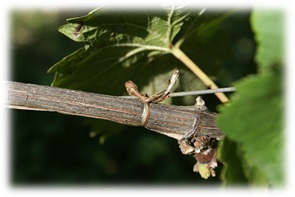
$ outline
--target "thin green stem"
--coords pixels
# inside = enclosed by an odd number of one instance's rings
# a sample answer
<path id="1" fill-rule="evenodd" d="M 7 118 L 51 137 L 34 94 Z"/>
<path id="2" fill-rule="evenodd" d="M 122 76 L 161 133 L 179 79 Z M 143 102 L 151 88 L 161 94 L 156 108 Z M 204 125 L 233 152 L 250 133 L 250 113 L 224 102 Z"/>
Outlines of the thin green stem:
<path id="1" fill-rule="evenodd" d="M 177 47 L 173 47 L 171 50 L 171 53 L 178 59 L 186 65 L 198 78 L 204 82 L 206 86 L 207 86 L 211 89 L 218 89 L 218 87 L 203 71 L 187 56 L 181 49 Z M 223 92 L 219 92 L 217 93 L 214 94 L 219 98 L 219 100 L 223 103 L 229 102 L 227 97 Z"/>

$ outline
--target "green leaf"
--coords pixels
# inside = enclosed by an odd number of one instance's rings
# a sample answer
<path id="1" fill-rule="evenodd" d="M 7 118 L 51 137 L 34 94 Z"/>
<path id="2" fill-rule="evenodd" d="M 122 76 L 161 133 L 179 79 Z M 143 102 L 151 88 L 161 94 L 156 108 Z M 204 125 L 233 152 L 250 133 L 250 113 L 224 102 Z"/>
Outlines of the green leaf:
<path id="1" fill-rule="evenodd" d="M 248 181 L 249 184 L 255 186 L 262 186 L 264 187 L 269 185 L 269 182 L 266 175 L 265 174 L 261 169 L 258 165 L 258 167 L 252 164 L 250 160 L 250 163 L 249 160 L 243 146 L 242 146 L 237 149 L 242 162 L 242 167 L 246 177 L 247 177 Z"/>
<path id="2" fill-rule="evenodd" d="M 139 12 L 119 10 L 112 10 L 104 8 L 96 9 L 85 16 L 73 18 L 67 20 L 68 24 L 61 26 L 59 30 L 74 41 L 90 43 L 72 54 L 66 57 L 49 69 L 49 72 L 56 72 L 55 78 L 52 85 L 62 87 L 115 95 L 121 95 L 126 92 L 123 83 L 131 79 L 136 83 L 140 90 L 149 94 L 154 94 L 164 89 L 171 74 L 176 68 L 181 70 L 183 74 L 191 72 L 169 53 L 171 45 L 181 38 L 185 40 L 184 49 L 192 54 L 193 60 L 198 57 L 202 63 L 203 53 L 211 51 L 213 55 L 210 55 L 210 61 L 207 66 L 214 65 L 214 73 L 209 74 L 217 73 L 216 63 L 211 64 L 213 60 L 220 63 L 221 53 L 210 50 L 218 47 L 212 47 L 207 51 L 208 46 L 216 46 L 207 42 L 205 47 L 194 40 L 202 40 L 202 36 L 198 37 L 199 33 L 189 36 L 184 36 L 190 31 L 196 29 L 203 33 L 217 27 L 224 17 L 225 13 L 220 13 L 213 15 L 210 13 L 203 13 L 201 18 L 196 12 L 189 12 L 173 7 L 168 7 L 161 11 L 157 11 L 143 10 Z M 189 77 L 188 87 L 197 87 L 204 88 L 204 84 L 197 79 L 191 80 Z M 191 90 L 184 86 L 177 89 L 179 90 Z M 215 45 L 220 40 L 217 37 L 213 39 Z M 190 23 L 195 19 L 197 23 Z M 193 46 L 196 50 L 190 50 Z M 223 48 L 222 51 L 230 51 Z M 195 55 L 200 52 L 198 56 Z"/>
<path id="3" fill-rule="evenodd" d="M 245 175 L 242 167 L 243 165 L 241 161 L 241 156 L 242 156 L 238 150 L 239 150 L 237 143 L 234 142 L 227 138 L 225 138 L 225 139 L 219 142 L 218 149 L 218 157 L 223 163 L 224 164 L 221 176 L 224 185 L 238 185 L 247 183 L 248 181 Z"/>
<path id="4" fill-rule="evenodd" d="M 225 163 L 226 168 L 223 169 L 223 175 L 226 183 L 237 178 L 234 173 L 237 169 L 241 170 L 241 166 L 244 175 L 250 184 L 263 186 L 268 184 L 275 185 L 283 184 L 284 172 L 283 168 L 284 160 L 282 155 L 283 143 L 283 105 L 281 68 L 283 57 L 283 49 L 282 28 L 283 21 L 282 12 L 254 10 L 251 17 L 252 26 L 258 46 L 255 58 L 263 73 L 243 79 L 236 83 L 237 93 L 232 97 L 231 102 L 228 106 L 223 106 L 217 122 L 227 137 L 237 145 L 234 149 L 238 157 L 234 160 L 228 156 L 231 152 L 224 145 L 221 149 L 220 157 Z M 233 167 L 235 162 L 242 164 Z"/>
<path id="5" fill-rule="evenodd" d="M 219 153 L 218 158 L 222 161 L 224 165 L 222 171 L 221 177 L 224 185 L 242 185 L 249 184 L 255 186 L 267 186 L 268 184 L 265 174 L 260 171 L 260 169 L 252 165 L 249 161 L 245 153 L 245 149 L 244 149 L 243 145 L 239 145 L 238 143 L 232 141 L 226 137 L 219 146 Z"/>
<path id="6" fill-rule="evenodd" d="M 283 20 L 283 13 L 280 11 L 258 10 L 254 10 L 251 19 L 253 31 L 255 32 L 256 42 L 257 40 L 258 46 L 256 56 L 256 60 L 260 67 L 264 69 L 274 64 L 282 63 L 283 55 L 284 51 L 283 50 L 283 35 L 284 31 Z"/>
<path id="7" fill-rule="evenodd" d="M 141 11 L 143 12 L 114 11 L 110 10 L 98 9 L 83 17 L 79 17 L 67 20 L 69 24 L 62 26 L 59 30 L 73 40 L 81 42 L 87 40 L 90 44 L 70 55 L 50 68 L 49 72 L 55 72 L 57 73 L 53 82 L 53 86 L 60 86 L 74 89 L 78 89 L 109 94 L 117 94 L 121 95 L 125 91 L 123 86 L 124 82 L 130 79 L 134 80 L 138 77 L 146 80 L 144 85 L 153 85 L 148 82 L 153 82 L 154 71 L 149 71 L 153 68 L 157 68 L 157 64 L 154 59 L 167 59 L 168 52 L 172 40 L 181 27 L 182 21 L 188 15 L 175 9 L 171 9 L 161 12 Z M 167 72 L 164 82 L 158 76 L 158 81 L 166 85 L 167 81 L 170 77 L 168 71 L 172 71 L 179 62 L 170 60 L 171 64 L 161 65 L 158 74 Z M 137 84 L 141 88 L 143 84 Z M 121 88 L 116 88 L 121 84 Z"/>
<path id="8" fill-rule="evenodd" d="M 183 34 L 179 39 L 175 45 L 179 47 L 181 46 L 184 41 L 189 41 L 193 38 L 195 41 L 196 37 L 199 42 L 206 42 L 210 40 L 219 30 L 219 26 L 221 22 L 222 22 L 233 14 L 233 12 L 231 11 L 223 12 L 225 11 L 213 11 L 204 9 L 199 12 L 193 12 L 189 15 L 187 20 L 184 25 L 185 30 Z"/>
<path id="9" fill-rule="evenodd" d="M 247 159 L 242 159 L 242 162 L 248 162 L 247 166 L 251 166 L 257 169 L 250 172 L 244 172 L 253 178 L 257 175 L 258 172 L 263 174 L 261 178 L 263 181 L 263 176 L 267 177 L 267 181 L 272 185 L 278 185 L 283 183 L 284 172 L 283 141 L 283 111 L 282 78 L 280 72 L 274 72 L 272 73 L 266 73 L 255 76 L 248 77 L 235 84 L 237 91 L 231 99 L 231 103 L 227 106 L 223 106 L 221 109 L 221 113 L 217 120 L 218 124 L 228 138 L 240 144 L 244 151 L 244 157 Z"/>
<path id="10" fill-rule="evenodd" d="M 167 7 L 162 10 L 144 10 L 138 11 L 118 10 L 114 10 L 104 7 L 92 11 L 85 16 L 72 18 L 67 20 L 68 23 L 60 27 L 59 31 L 71 39 L 77 42 L 84 42 L 85 46 L 64 58 L 49 69 L 49 72 L 55 72 L 55 77 L 52 84 L 54 86 L 112 95 L 127 95 L 124 85 L 126 81 L 131 80 L 135 82 L 141 92 L 150 95 L 156 94 L 166 88 L 168 81 L 173 73 L 176 69 L 180 70 L 181 76 L 174 88 L 178 91 L 186 91 L 191 90 L 204 89 L 205 85 L 197 78 L 177 59 L 170 52 L 171 46 L 180 40 L 184 41 L 182 47 L 189 54 L 193 61 L 197 60 L 206 71 L 212 70 L 208 73 L 213 76 L 218 73 L 218 69 L 224 60 L 224 54 L 231 50 L 226 50 L 229 46 L 226 41 L 221 35 L 216 33 L 220 22 L 225 19 L 227 12 L 217 13 L 204 12 L 201 16 L 198 11 L 190 12 L 174 7 Z M 96 121 L 92 124 L 92 128 L 99 128 L 102 130 L 109 128 L 109 124 L 105 121 Z M 192 104 L 195 102 L 195 98 L 187 97 L 180 103 Z M 168 99 L 163 102 L 171 103 L 173 99 Z M 188 34 L 191 30 L 194 34 Z M 210 31 L 210 34 L 205 34 Z"/>

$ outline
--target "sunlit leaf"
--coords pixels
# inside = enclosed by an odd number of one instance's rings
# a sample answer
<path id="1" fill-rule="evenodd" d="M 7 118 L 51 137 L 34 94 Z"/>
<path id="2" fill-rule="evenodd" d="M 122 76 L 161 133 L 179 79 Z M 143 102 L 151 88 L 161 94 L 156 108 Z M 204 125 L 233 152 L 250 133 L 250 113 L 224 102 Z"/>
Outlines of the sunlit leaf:
<path id="1" fill-rule="evenodd" d="M 201 45 L 200 43 L 204 42 L 202 32 L 211 31 L 217 28 L 219 24 L 224 18 L 225 13 L 214 14 L 205 12 L 200 16 L 199 11 L 189 12 L 176 7 L 167 7 L 162 10 L 142 10 L 138 11 L 118 10 L 103 8 L 98 9 L 91 12 L 85 16 L 73 18 L 67 20 L 68 24 L 61 26 L 59 31 L 75 41 L 88 43 L 82 48 L 65 58 L 50 68 L 49 72 L 56 72 L 55 78 L 52 85 L 56 86 L 108 94 L 121 95 L 126 92 L 123 85 L 128 80 L 134 81 L 138 86 L 140 90 L 150 94 L 154 94 L 163 89 L 174 70 L 180 69 L 182 73 L 190 72 L 183 64 L 170 54 L 170 49 L 171 45 L 181 39 L 186 42 L 182 45 L 193 60 L 199 57 L 201 64 L 206 65 L 207 71 L 214 65 L 214 72 L 208 74 L 212 74 L 217 72 L 216 62 L 221 62 L 223 53 L 209 50 L 221 47 L 211 47 L 208 51 L 209 44 Z M 196 78 L 193 80 L 189 79 L 185 84 L 189 83 L 188 87 L 204 88 L 204 84 Z M 202 61 L 204 58 L 204 53 L 212 53 L 208 59 L 216 63 Z M 183 85 L 177 90 L 192 90 Z M 213 42 L 217 44 L 223 39 L 214 38 Z M 214 33 L 210 33 L 211 37 L 207 35 L 208 38 L 213 37 Z M 225 47 L 222 47 L 222 52 L 226 52 Z M 191 30 L 194 34 L 188 35 Z"/>
<path id="2" fill-rule="evenodd" d="M 67 24 L 61 27 L 60 31 L 75 41 L 88 41 L 90 44 L 70 55 L 52 67 L 49 72 L 57 72 L 53 85 L 71 88 L 111 94 L 121 94 L 125 91 L 123 86 L 124 82 L 130 79 L 134 80 L 138 77 L 142 79 L 147 79 L 143 83 L 148 84 L 153 81 L 155 71 L 149 71 L 157 68 L 157 74 L 166 73 L 162 81 L 161 77 L 157 77 L 158 81 L 166 85 L 169 78 L 167 71 L 171 71 L 181 65 L 176 61 L 163 62 L 160 69 L 156 67 L 157 64 L 154 59 L 156 58 L 161 61 L 162 58 L 167 59 L 168 52 L 173 38 L 180 29 L 184 19 L 188 13 L 181 13 L 180 10 L 171 8 L 161 12 L 144 10 L 140 12 L 109 10 L 100 9 L 90 12 L 87 16 L 69 19 Z M 137 86 L 142 87 L 142 83 Z"/>
<path id="3" fill-rule="evenodd" d="M 284 61 L 283 50 L 283 17 L 282 13 L 278 11 L 260 10 L 255 10 L 252 12 L 251 23 L 258 46 L 255 58 L 260 69 L 260 73 L 236 82 L 237 91 L 231 99 L 230 104 L 221 108 L 221 114 L 218 119 L 218 124 L 229 139 L 237 144 L 235 151 L 238 157 L 237 163 L 241 163 L 243 173 L 251 185 L 281 185 L 284 181 L 284 175 L 283 138 L 283 95 L 281 67 Z M 235 177 L 234 170 L 241 169 L 240 165 L 233 166 L 233 159 L 226 156 L 230 154 L 230 150 L 224 145 L 221 150 L 221 159 L 224 159 L 225 164 L 232 167 L 225 168 L 223 172 L 225 181 L 233 180 Z"/>
<path id="4" fill-rule="evenodd" d="M 253 31 L 254 29 L 256 39 L 258 43 L 258 47 L 256 57 L 256 59 L 259 64 L 261 68 L 264 68 L 274 64 L 282 63 L 283 59 L 282 59 L 284 51 L 283 50 L 283 37 L 284 33 L 283 12 L 276 10 L 271 11 L 269 10 L 254 10 L 251 17 L 252 25 Z"/>
<path id="5" fill-rule="evenodd" d="M 236 83 L 237 92 L 231 99 L 231 103 L 227 106 L 221 108 L 221 114 L 218 119 L 218 124 L 226 136 L 234 141 L 238 142 L 243 147 L 248 163 L 256 168 L 264 174 L 270 184 L 276 185 L 282 183 L 284 172 L 283 168 L 284 164 L 283 149 L 283 98 L 281 73 L 278 72 L 274 73 L 267 73 L 247 78 Z"/>

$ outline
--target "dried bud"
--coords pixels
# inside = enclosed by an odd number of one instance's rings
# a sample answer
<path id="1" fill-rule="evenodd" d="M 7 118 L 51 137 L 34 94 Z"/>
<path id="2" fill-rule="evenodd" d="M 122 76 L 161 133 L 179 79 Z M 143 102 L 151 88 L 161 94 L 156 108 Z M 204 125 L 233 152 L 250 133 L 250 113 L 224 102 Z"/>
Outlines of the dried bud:
<path id="1" fill-rule="evenodd" d="M 206 105 L 205 107 L 205 101 L 201 98 L 203 97 L 199 96 L 196 98 L 196 101 L 195 106 L 196 106 L 198 110 L 202 111 L 206 111 L 207 109 Z"/>
<path id="2" fill-rule="evenodd" d="M 197 162 L 194 166 L 194 171 L 199 172 L 202 177 L 206 179 L 211 175 L 212 176 L 216 176 L 216 174 L 214 170 L 217 166 L 216 149 L 217 145 L 216 143 L 216 139 L 208 137 L 209 136 L 198 136 L 191 139 L 195 142 L 193 144 L 195 148 L 195 152 L 194 157 L 196 158 Z"/>

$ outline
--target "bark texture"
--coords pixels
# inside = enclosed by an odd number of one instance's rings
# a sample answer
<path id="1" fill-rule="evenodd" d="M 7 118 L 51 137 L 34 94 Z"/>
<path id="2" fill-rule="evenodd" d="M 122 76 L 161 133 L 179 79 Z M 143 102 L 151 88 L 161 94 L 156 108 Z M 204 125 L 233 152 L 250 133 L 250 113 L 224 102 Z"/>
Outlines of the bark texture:
<path id="1" fill-rule="evenodd" d="M 10 108 L 26 110 L 47 111 L 67 114 L 108 120 L 119 123 L 128 125 L 137 126 L 141 126 L 141 118 L 144 104 L 136 98 L 130 98 L 98 94 L 73 90 L 59 88 L 39 85 L 27 84 L 16 82 L 6 82 L 7 92 L 7 100 L 6 104 Z M 150 130 L 155 131 L 173 138 L 179 140 L 185 137 L 192 132 L 198 136 L 208 136 L 214 138 L 220 138 L 222 134 L 221 130 L 215 125 L 216 114 L 207 111 L 203 112 L 199 110 L 194 106 L 181 106 L 158 104 L 150 103 L 150 113 L 148 121 L 145 127 Z"/>

